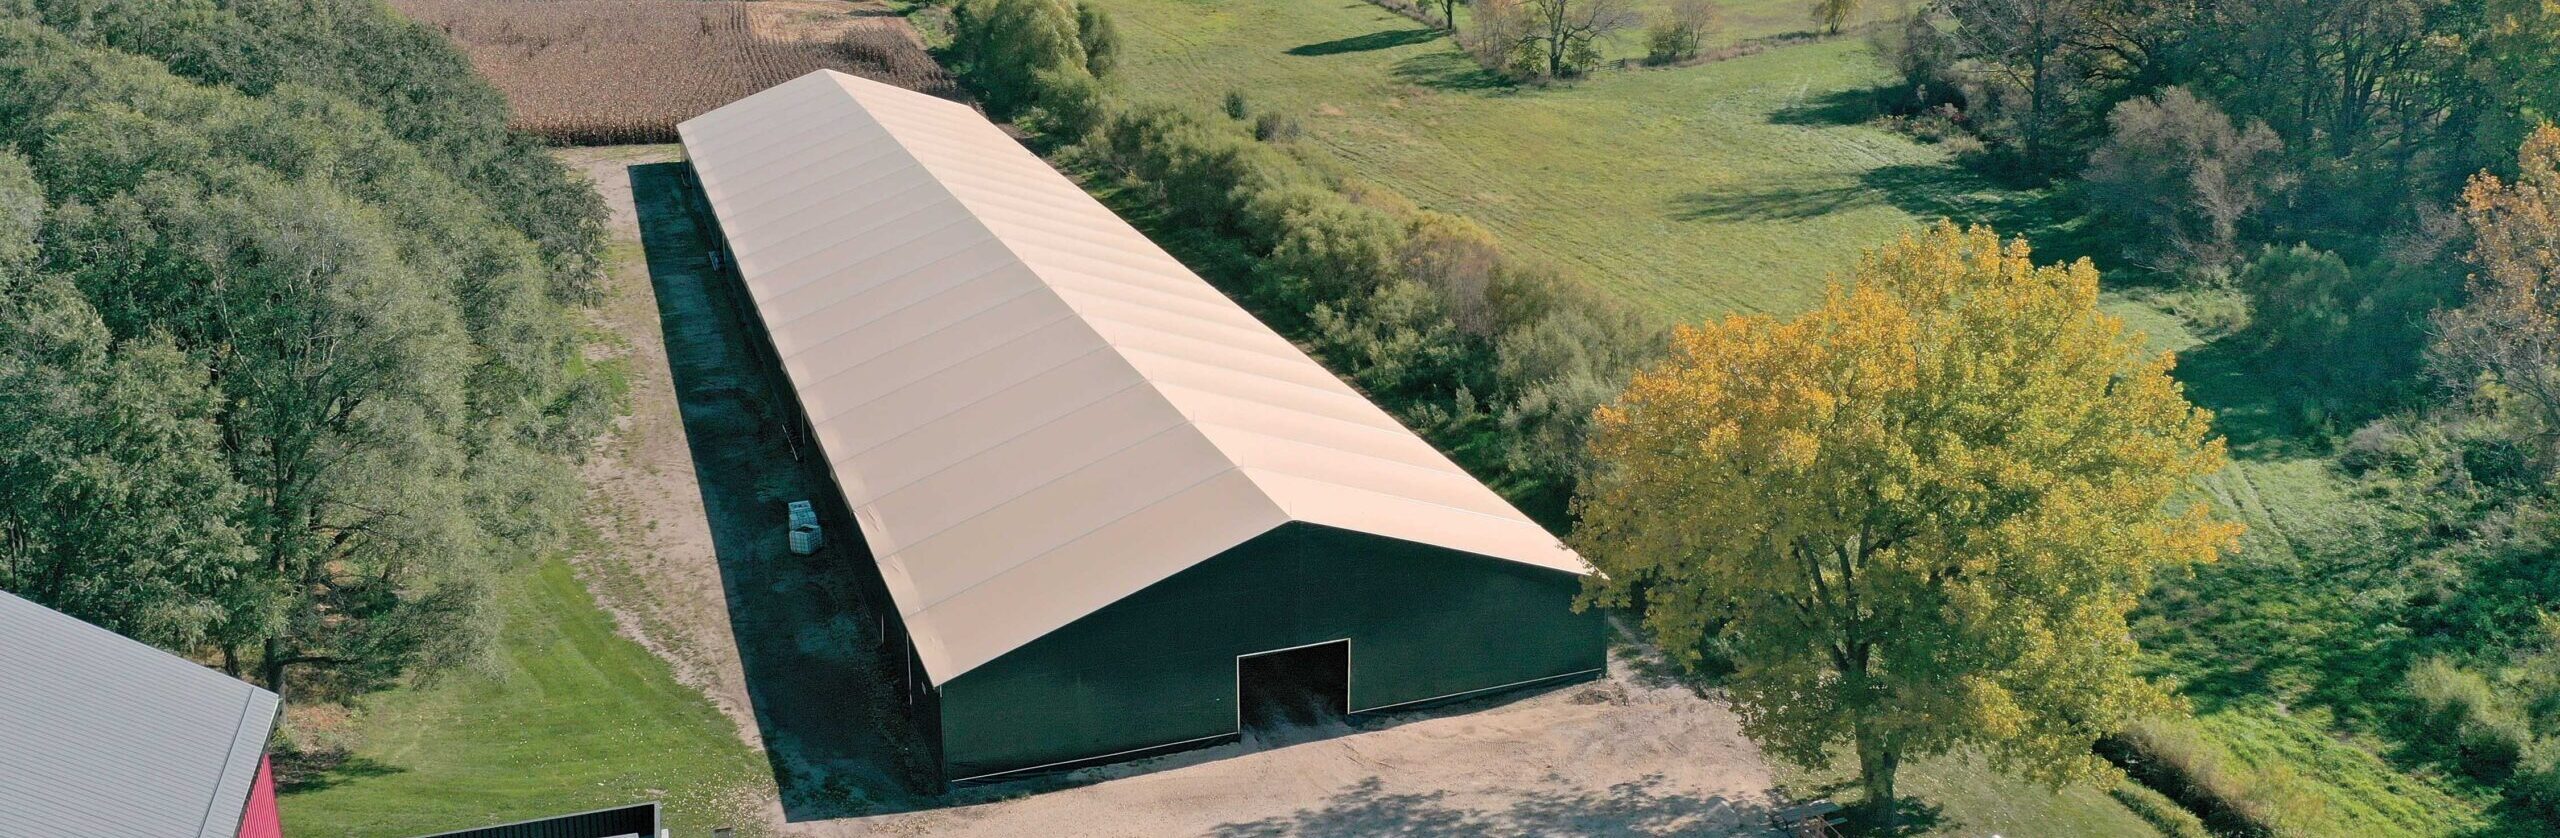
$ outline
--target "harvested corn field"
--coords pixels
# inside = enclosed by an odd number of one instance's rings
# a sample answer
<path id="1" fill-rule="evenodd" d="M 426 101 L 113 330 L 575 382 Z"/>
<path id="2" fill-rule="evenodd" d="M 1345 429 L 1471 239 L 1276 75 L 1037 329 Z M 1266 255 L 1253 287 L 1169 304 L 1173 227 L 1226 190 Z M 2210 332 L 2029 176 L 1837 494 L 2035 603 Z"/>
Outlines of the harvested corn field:
<path id="1" fill-rule="evenodd" d="M 908 23 L 878 3 L 837 0 L 760 0 L 752 3 L 711 0 L 391 0 L 400 13 L 444 32 L 509 99 L 514 127 L 567 145 L 594 145 L 673 141 L 675 124 L 772 85 L 821 68 L 835 69 L 958 101 L 966 96 L 927 52 Z"/>

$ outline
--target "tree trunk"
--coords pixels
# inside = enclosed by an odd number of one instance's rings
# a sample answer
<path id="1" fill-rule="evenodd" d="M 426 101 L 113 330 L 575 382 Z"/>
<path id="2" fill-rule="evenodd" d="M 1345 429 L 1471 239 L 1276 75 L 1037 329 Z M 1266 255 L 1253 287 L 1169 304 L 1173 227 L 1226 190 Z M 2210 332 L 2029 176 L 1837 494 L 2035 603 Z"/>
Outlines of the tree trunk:
<path id="1" fill-rule="evenodd" d="M 1865 804 L 1875 815 L 1881 828 L 1888 833 L 1898 828 L 1898 811 L 1895 787 L 1895 776 L 1899 761 L 1899 750 L 1879 734 L 1862 731 L 1857 736 L 1857 747 Z"/>
<path id="2" fill-rule="evenodd" d="M 288 701 L 286 679 L 289 666 L 286 653 L 279 638 L 271 637 L 265 640 L 261 659 L 262 675 L 267 689 L 277 694 L 281 700 Z"/>

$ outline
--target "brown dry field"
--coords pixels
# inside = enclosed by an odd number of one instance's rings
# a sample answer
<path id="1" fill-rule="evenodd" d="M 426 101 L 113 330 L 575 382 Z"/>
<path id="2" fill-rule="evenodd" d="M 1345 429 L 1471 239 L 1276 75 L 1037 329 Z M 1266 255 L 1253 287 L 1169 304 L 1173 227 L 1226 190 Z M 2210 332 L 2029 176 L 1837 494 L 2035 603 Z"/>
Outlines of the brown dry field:
<path id="1" fill-rule="evenodd" d="M 957 86 L 924 49 L 921 40 L 904 19 L 875 0 L 389 0 L 402 14 L 444 32 L 506 96 L 515 114 L 511 126 L 570 146 L 673 141 L 675 124 L 772 85 L 821 68 L 834 69 L 949 98 L 966 99 Z"/>

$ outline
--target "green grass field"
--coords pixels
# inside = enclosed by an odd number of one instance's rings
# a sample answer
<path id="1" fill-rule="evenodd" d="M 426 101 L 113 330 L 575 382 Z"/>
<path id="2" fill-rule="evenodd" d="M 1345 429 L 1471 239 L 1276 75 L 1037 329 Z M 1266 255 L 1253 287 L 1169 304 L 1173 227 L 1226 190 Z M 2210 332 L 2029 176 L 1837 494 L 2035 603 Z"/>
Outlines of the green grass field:
<path id="1" fill-rule="evenodd" d="M 1997 217 L 2041 197 L 2003 194 L 1953 164 L 1942 151 L 1863 123 L 1867 91 L 1887 81 L 1858 40 L 1838 40 L 1688 68 L 1614 71 L 1568 87 L 1514 87 L 1493 81 L 1447 41 L 1417 24 L 1356 0 L 1100 0 L 1116 16 L 1126 42 L 1116 77 L 1125 97 L 1215 109 L 1229 90 L 1244 91 L 1251 109 L 1298 115 L 1308 137 L 1362 175 L 1427 207 L 1465 215 L 1491 227 L 1515 251 L 1533 253 L 1667 316 L 1689 319 L 1731 311 L 1791 311 L 1811 302 L 1826 275 L 1846 267 L 1857 253 L 1927 219 L 1954 212 Z"/>
<path id="2" fill-rule="evenodd" d="M 1744 42 L 1813 34 L 1815 27 L 1811 19 L 1809 4 L 1803 0 L 1721 0 L 1718 4 L 1719 16 L 1714 30 L 1709 32 L 1702 45 L 1708 51 Z M 1604 61 L 1641 61 L 1647 53 L 1645 27 L 1664 16 L 1672 0 L 1635 0 L 1630 4 L 1639 19 L 1635 26 L 1604 41 L 1600 46 Z M 1462 2 L 1456 9 L 1459 26 L 1463 32 L 1473 24 L 1472 6 Z M 1871 8 L 1857 16 L 1852 24 L 1875 19 L 1878 15 Z"/>
<path id="3" fill-rule="evenodd" d="M 1977 756 L 1951 756 L 1913 762 L 1903 767 L 1896 792 L 1907 799 L 1919 801 L 1919 811 L 1905 810 L 1905 828 L 1929 835 L 1964 836 L 2012 835 L 2105 836 L 2112 838 L 2141 838 L 2163 834 L 2104 791 L 2085 787 L 2051 791 L 1998 774 Z M 1778 781 L 1788 794 L 1801 798 L 1821 797 L 1849 804 L 1857 799 L 1855 759 L 1845 756 L 1838 765 L 1816 772 L 1779 765 Z"/>
<path id="4" fill-rule="evenodd" d="M 2051 193 L 2005 190 L 1960 168 L 1942 150 L 1866 124 L 1873 89 L 1888 79 L 1859 39 L 1832 40 L 1687 68 L 1606 71 L 1585 82 L 1557 87 L 1511 87 L 1485 76 L 1444 38 L 1358 0 L 1095 0 L 1114 13 L 1127 40 L 1116 82 L 1126 97 L 1213 109 L 1230 89 L 1244 92 L 1250 109 L 1298 115 L 1307 138 L 1358 174 L 1431 208 L 1469 216 L 1495 230 L 1511 250 L 1539 255 L 1665 317 L 1689 321 L 1735 311 L 1786 313 L 1810 304 L 1826 277 L 1869 249 L 1928 220 L 1947 216 L 2030 237 L 2045 261 L 2084 255 L 2085 235 Z M 2280 702 L 2337 660 L 2311 660 L 2303 650 L 2358 650 L 2351 628 L 2297 616 L 2293 579 L 2258 570 L 2300 560 L 2299 542 L 2336 529 L 2355 513 L 2346 484 L 2307 437 L 2296 399 L 2241 353 L 2199 338 L 2176 313 L 2176 294 L 2109 294 L 2107 309 L 2182 357 L 2182 377 L 2232 440 L 2235 464 L 2204 487 L 2211 499 L 2249 527 L 2243 554 L 2169 587 L 2255 606 L 2244 618 L 2186 624 L 2202 611 L 2157 618 L 2148 628 L 2167 649 L 2158 669 L 2197 691 L 2200 729 L 2232 760 L 2295 797 L 2310 834 L 2443 835 L 2477 831 L 2488 796 L 2393 765 L 2375 754 L 2386 746 L 2346 733 L 2324 712 L 2288 712 Z M 2133 814 L 2099 791 L 2054 795 L 1962 760 L 1935 760 L 1906 770 L 1905 788 L 1942 807 L 1939 831 L 1977 834 L 1996 827 L 2026 834 L 2118 834 Z M 1802 3 L 1734 0 L 1723 42 L 1805 30 Z M 1791 785 L 1823 785 L 1825 773 L 1792 775 Z M 2289 630 L 2313 633 L 2292 638 L 2251 635 Z M 1641 52 L 1632 37 L 1611 55 Z"/>
<path id="5" fill-rule="evenodd" d="M 297 836 L 407 836 L 659 799 L 676 835 L 707 835 L 714 826 L 736 826 L 744 836 L 762 829 L 752 810 L 760 785 L 772 782 L 762 759 L 739 741 L 733 725 L 696 692 L 677 683 L 665 663 L 621 636 L 563 560 L 549 559 L 514 576 L 496 598 L 502 624 L 494 671 L 455 673 L 430 686 L 377 695 L 357 715 L 360 743 L 347 768 L 323 779 L 324 788 L 283 795 L 281 817 Z"/>

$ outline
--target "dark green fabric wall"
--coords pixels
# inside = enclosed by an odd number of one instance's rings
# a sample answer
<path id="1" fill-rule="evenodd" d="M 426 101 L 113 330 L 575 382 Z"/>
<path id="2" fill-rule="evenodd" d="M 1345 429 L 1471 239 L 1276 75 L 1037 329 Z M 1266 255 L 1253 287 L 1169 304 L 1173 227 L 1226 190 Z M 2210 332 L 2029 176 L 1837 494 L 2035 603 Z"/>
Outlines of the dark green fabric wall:
<path id="1" fill-rule="evenodd" d="M 957 779 L 1235 733 L 1235 658 L 1239 655 L 1346 638 L 1351 640 L 1351 708 L 1360 711 L 1604 667 L 1603 623 L 1597 613 L 1573 613 L 1580 577 L 1524 564 L 1295 522 L 1240 545 L 944 684 L 939 701 L 946 776 Z"/>

